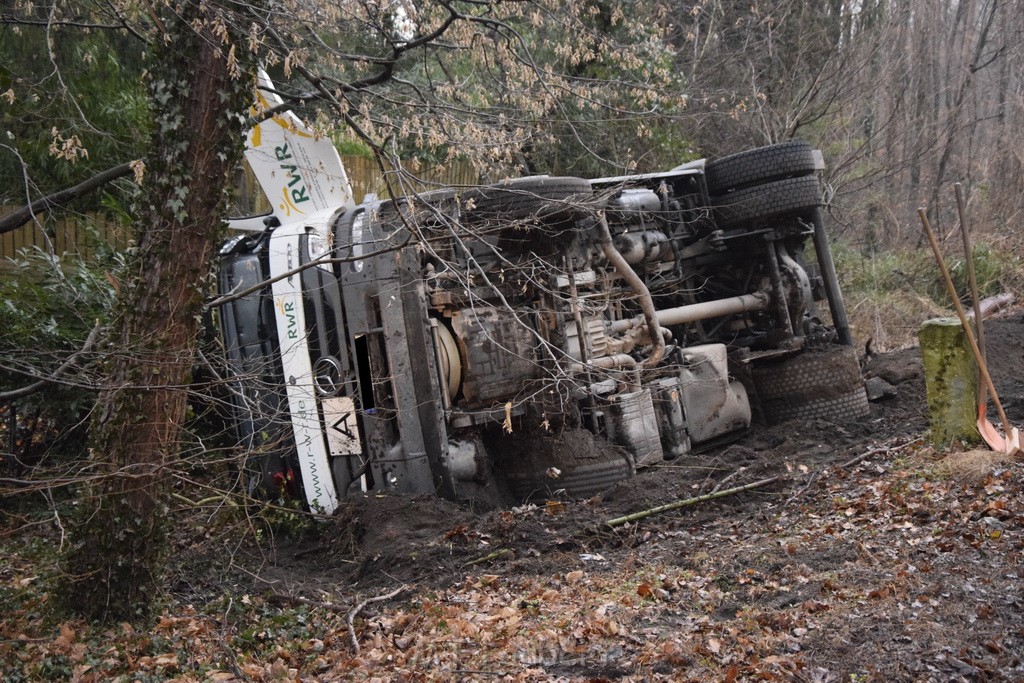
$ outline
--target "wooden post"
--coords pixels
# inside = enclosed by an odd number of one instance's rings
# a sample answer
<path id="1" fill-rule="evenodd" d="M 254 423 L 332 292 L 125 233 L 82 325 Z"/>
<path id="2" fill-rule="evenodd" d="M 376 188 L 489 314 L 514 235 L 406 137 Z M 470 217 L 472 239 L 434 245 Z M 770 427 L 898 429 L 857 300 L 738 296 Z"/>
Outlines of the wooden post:
<path id="1" fill-rule="evenodd" d="M 981 440 L 976 426 L 979 389 L 978 367 L 961 324 L 957 318 L 937 318 L 924 322 L 918 332 L 925 378 L 931 441 L 937 446 L 945 446 L 956 441 L 975 443 Z"/>

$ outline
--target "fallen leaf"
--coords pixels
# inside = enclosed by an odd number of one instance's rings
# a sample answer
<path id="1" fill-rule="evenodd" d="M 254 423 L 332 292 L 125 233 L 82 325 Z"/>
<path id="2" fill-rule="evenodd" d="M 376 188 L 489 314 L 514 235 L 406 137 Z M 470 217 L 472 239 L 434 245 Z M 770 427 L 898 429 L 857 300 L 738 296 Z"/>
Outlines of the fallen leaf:
<path id="1" fill-rule="evenodd" d="M 545 512 L 550 515 L 555 515 L 565 510 L 565 504 L 559 501 L 546 501 L 545 506 Z"/>
<path id="2" fill-rule="evenodd" d="M 176 654 L 172 653 L 167 653 L 158 655 L 152 659 L 152 665 L 160 667 L 175 667 L 178 663 L 178 658 Z"/>
<path id="3" fill-rule="evenodd" d="M 803 609 L 809 613 L 815 613 L 831 609 L 830 605 L 812 600 L 807 600 L 802 605 Z"/>
<path id="4" fill-rule="evenodd" d="M 76 630 L 68 623 L 66 622 L 59 625 L 60 634 L 54 642 L 63 646 L 67 646 L 73 643 L 76 638 Z"/>
<path id="5" fill-rule="evenodd" d="M 86 679 L 84 677 L 93 667 L 90 665 L 76 665 L 72 672 L 71 683 L 83 683 Z M 88 677 L 88 680 L 96 680 L 95 675 Z"/>
<path id="6" fill-rule="evenodd" d="M 450 530 L 445 533 L 444 536 L 446 539 L 451 540 L 457 537 L 465 537 L 469 529 L 468 525 L 463 523 L 456 526 Z"/>

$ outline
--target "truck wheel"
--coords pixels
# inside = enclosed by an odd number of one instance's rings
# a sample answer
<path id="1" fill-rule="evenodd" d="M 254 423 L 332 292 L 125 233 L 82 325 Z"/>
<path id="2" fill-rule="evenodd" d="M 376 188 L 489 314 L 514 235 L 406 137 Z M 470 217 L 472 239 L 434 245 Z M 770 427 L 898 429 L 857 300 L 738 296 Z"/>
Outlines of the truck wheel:
<path id="1" fill-rule="evenodd" d="M 776 181 L 739 190 L 713 199 L 715 218 L 719 228 L 725 229 L 754 224 L 763 224 L 771 220 L 822 206 L 821 188 L 817 177 L 813 175 Z"/>
<path id="2" fill-rule="evenodd" d="M 588 180 L 573 177 L 531 176 L 468 190 L 461 195 L 465 223 L 476 224 L 497 220 L 515 221 L 536 218 L 548 221 L 566 219 L 579 209 L 578 205 L 593 200 L 593 192 Z"/>
<path id="3" fill-rule="evenodd" d="M 788 178 L 813 174 L 815 170 L 815 158 L 810 144 L 805 141 L 795 140 L 779 144 L 757 148 L 731 155 L 708 163 L 705 168 L 705 177 L 709 193 L 713 195 L 721 194 L 753 185 Z"/>
<path id="4" fill-rule="evenodd" d="M 604 491 L 621 481 L 633 476 L 635 469 L 630 456 L 615 449 L 608 449 L 608 452 L 583 464 L 562 467 L 557 477 L 550 476 L 547 469 L 521 469 L 517 471 L 506 471 L 504 475 L 516 497 L 521 500 L 547 500 L 560 498 L 585 499 L 592 497 Z"/>
<path id="5" fill-rule="evenodd" d="M 855 348 L 843 346 L 833 346 L 821 351 L 810 350 L 777 362 L 756 366 L 752 369 L 752 378 L 761 403 L 765 419 L 771 426 L 793 419 L 807 420 L 818 419 L 833 421 L 847 421 L 868 415 L 869 405 Z"/>

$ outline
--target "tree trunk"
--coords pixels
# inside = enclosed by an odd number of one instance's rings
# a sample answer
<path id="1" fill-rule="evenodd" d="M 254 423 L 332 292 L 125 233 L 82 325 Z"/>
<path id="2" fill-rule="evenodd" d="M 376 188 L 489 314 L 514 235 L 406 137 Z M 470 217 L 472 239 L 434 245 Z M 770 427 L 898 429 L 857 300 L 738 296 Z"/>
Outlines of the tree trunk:
<path id="1" fill-rule="evenodd" d="M 222 232 L 225 182 L 242 146 L 246 109 L 251 99 L 251 73 L 242 77 L 228 59 L 230 22 L 219 19 L 217 4 L 175 3 L 176 13 L 164 11 L 162 30 L 150 68 L 150 96 L 154 122 L 149 160 L 138 214 L 138 246 L 129 280 L 123 288 L 107 345 L 106 384 L 95 408 L 92 426 L 92 456 L 104 476 L 80 503 L 82 515 L 73 533 L 73 545 L 64 560 L 65 584 L 60 593 L 73 614 L 106 622 L 145 617 L 159 588 L 166 538 L 167 509 L 164 503 L 177 450 L 200 317 L 213 251 Z"/>

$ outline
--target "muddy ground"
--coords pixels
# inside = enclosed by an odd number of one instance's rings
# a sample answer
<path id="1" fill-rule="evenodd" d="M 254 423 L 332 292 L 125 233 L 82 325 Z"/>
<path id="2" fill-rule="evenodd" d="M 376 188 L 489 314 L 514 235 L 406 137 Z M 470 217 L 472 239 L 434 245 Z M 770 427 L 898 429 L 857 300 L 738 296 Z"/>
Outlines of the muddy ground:
<path id="1" fill-rule="evenodd" d="M 865 358 L 864 373 L 892 383 L 897 394 L 873 403 L 870 416 L 850 423 L 812 422 L 757 429 L 733 444 L 652 468 L 588 501 L 556 501 L 482 513 L 435 498 L 372 496 L 346 503 L 328 523 L 312 524 L 278 510 L 271 525 L 217 505 L 210 513 L 179 510 L 169 596 L 154 629 L 97 629 L 43 618 L 45 568 L 40 568 L 45 522 L 7 544 L 0 562 L 0 598 L 8 615 L 0 623 L 0 673 L 6 680 L 275 681 L 396 680 L 425 681 L 1024 681 L 1024 466 L 981 450 L 937 452 L 925 443 L 925 398 L 919 352 L 909 349 Z M 988 321 L 991 371 L 1011 422 L 1024 426 L 1023 313 Z M 613 528 L 606 521 L 639 510 L 775 476 L 772 484 Z M 60 542 L 59 528 L 50 524 L 48 543 Z M 215 521 L 226 513 L 235 526 Z"/>
<path id="2" fill-rule="evenodd" d="M 865 377 L 880 377 L 896 387 L 896 395 L 873 403 L 870 416 L 852 423 L 813 422 L 758 429 L 729 446 L 650 469 L 594 499 L 478 513 L 438 499 L 371 496 L 345 505 L 329 531 L 312 541 L 280 540 L 264 554 L 251 591 L 275 594 L 274 600 L 354 601 L 405 587 L 399 596 L 375 605 L 354 622 L 362 647 L 360 657 L 318 662 L 321 668 L 295 671 L 311 680 L 346 678 L 461 680 L 725 680 L 887 681 L 1024 680 L 1024 605 L 1021 558 L 1024 547 L 1024 471 L 1019 464 L 982 451 L 940 453 L 925 445 L 925 395 L 917 348 L 864 358 Z M 1023 314 L 990 320 L 987 330 L 992 374 L 1011 422 L 1024 425 Z M 775 484 L 611 529 L 605 521 L 646 508 L 774 476 L 782 477 Z"/>

